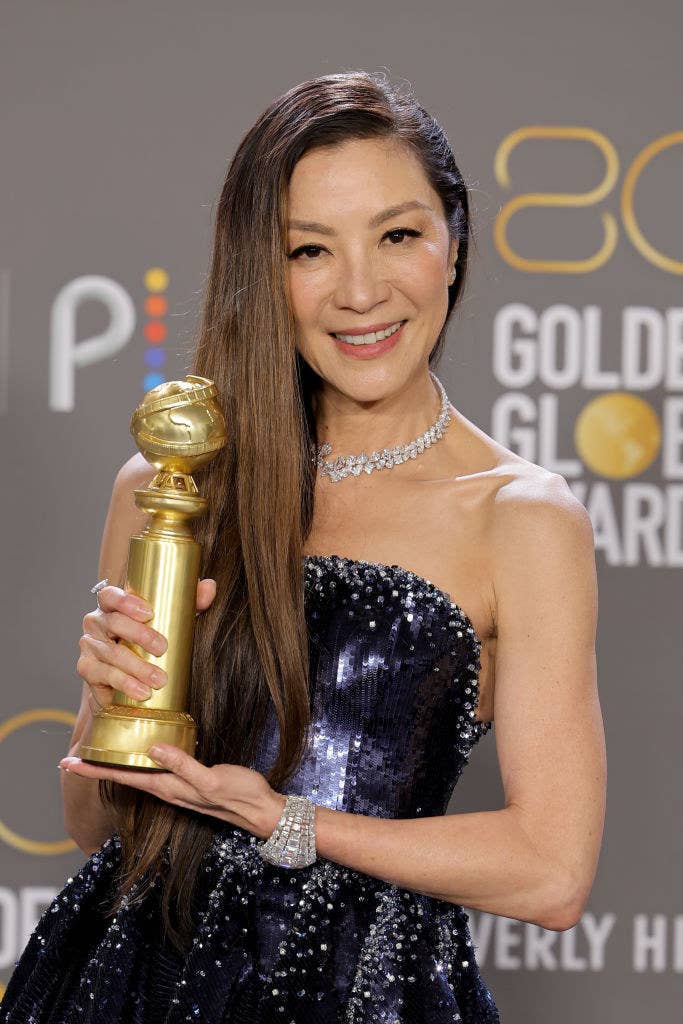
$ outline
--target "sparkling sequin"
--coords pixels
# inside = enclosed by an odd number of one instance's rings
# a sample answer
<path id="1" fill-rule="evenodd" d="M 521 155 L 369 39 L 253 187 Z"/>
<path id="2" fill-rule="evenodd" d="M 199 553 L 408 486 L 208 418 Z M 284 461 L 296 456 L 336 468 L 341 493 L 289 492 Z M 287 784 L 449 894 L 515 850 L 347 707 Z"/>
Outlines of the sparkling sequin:
<path id="1" fill-rule="evenodd" d="M 325 1024 L 499 1024 L 499 1012 L 479 971 L 464 909 L 356 871 L 322 857 L 306 868 L 290 870 L 266 863 L 259 857 L 256 836 L 231 824 L 221 825 L 203 863 L 196 899 L 197 923 L 192 949 L 182 957 L 160 936 L 158 885 L 137 906 L 128 901 L 114 919 L 103 919 L 99 909 L 110 892 L 120 858 L 120 839 L 113 835 L 67 884 L 42 917 L 12 975 L 0 1011 L 2 1024 L 177 1024 L 195 1020 L 207 1024 L 300 1024 L 309 1020 Z M 443 815 L 475 743 L 491 726 L 476 721 L 481 643 L 466 613 L 434 584 L 401 567 L 321 555 L 306 555 L 303 563 L 311 672 L 311 725 L 306 755 L 282 792 L 308 795 L 317 804 L 357 814 L 400 818 Z M 277 720 L 271 712 L 252 766 L 265 772 L 276 757 L 278 738 Z"/>

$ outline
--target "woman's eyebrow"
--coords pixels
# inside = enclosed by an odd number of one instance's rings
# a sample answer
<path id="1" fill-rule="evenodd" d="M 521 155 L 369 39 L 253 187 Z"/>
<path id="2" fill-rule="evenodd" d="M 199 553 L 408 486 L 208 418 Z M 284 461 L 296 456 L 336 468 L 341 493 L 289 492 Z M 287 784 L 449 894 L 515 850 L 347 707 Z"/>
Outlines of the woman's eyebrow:
<path id="1" fill-rule="evenodd" d="M 368 227 L 373 228 L 394 217 L 409 210 L 417 208 L 433 211 L 429 205 L 417 200 L 412 200 L 388 208 L 373 216 L 368 223 Z M 333 236 L 337 234 L 332 228 L 317 222 L 297 220 L 289 220 L 289 228 L 304 231 Z"/>

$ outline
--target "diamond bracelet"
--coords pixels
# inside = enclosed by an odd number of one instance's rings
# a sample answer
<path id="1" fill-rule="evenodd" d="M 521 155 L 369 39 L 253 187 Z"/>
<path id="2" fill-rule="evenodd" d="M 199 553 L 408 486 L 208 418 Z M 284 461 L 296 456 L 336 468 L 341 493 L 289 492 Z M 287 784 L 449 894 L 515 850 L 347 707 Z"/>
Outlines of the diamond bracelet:
<path id="1" fill-rule="evenodd" d="M 315 843 L 315 804 L 307 797 L 292 794 L 288 794 L 281 816 L 273 832 L 267 840 L 257 844 L 257 849 L 262 859 L 278 867 L 293 868 L 307 867 L 317 859 Z"/>

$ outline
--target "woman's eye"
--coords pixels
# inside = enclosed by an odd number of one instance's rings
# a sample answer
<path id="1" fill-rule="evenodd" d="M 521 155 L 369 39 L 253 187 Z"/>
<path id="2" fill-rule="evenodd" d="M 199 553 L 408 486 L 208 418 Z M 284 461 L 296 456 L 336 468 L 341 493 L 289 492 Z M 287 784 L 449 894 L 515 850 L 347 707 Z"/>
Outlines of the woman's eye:
<path id="1" fill-rule="evenodd" d="M 312 256 L 310 250 L 315 250 L 312 257 L 315 257 L 322 249 L 321 247 L 313 244 L 310 244 L 301 246 L 289 254 L 289 259 L 296 259 L 297 257 L 305 252 L 308 256 Z"/>
<path id="2" fill-rule="evenodd" d="M 402 236 L 406 236 L 419 237 L 421 232 L 411 229 L 405 229 L 394 229 L 386 233 L 384 237 L 389 237 L 398 235 Z M 403 238 L 399 238 L 399 242 L 403 241 Z"/>

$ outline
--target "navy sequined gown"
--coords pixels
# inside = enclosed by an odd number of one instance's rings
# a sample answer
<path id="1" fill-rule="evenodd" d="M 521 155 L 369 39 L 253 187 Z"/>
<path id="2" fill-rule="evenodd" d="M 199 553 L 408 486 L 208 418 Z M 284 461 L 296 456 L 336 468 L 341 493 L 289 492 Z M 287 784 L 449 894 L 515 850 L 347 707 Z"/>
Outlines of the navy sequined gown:
<path id="1" fill-rule="evenodd" d="M 129 904 L 114 918 L 105 919 L 97 908 L 110 892 L 120 853 L 117 835 L 107 840 L 68 883 L 44 913 L 15 968 L 0 1008 L 2 1024 L 179 1024 L 190 1021 L 205 1024 L 498 1024 L 499 1014 L 478 966 L 463 907 L 402 888 L 322 858 L 303 869 L 280 869 L 261 860 L 253 834 L 230 824 L 221 827 L 205 859 L 198 895 L 196 935 L 191 949 L 183 956 L 161 941 L 156 886 L 140 905 Z M 307 755 L 282 791 L 308 795 L 315 803 L 354 813 L 392 819 L 443 815 L 474 744 L 491 726 L 475 722 L 481 644 L 466 614 L 438 587 L 404 568 L 328 555 L 304 556 L 305 601 L 310 643 L 312 722 Z M 275 759 L 278 725 L 271 717 L 252 767 L 265 772 Z"/>

